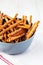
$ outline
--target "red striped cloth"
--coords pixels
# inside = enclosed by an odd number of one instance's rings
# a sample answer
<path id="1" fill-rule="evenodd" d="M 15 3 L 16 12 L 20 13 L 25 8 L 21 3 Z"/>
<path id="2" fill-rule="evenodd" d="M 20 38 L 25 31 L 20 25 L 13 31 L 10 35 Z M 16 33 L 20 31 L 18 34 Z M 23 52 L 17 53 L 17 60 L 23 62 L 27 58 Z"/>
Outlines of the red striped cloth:
<path id="1" fill-rule="evenodd" d="M 6 63 L 6 64 L 11 65 L 15 65 L 13 64 L 1 55 L 0 54 L 0 59 Z"/>

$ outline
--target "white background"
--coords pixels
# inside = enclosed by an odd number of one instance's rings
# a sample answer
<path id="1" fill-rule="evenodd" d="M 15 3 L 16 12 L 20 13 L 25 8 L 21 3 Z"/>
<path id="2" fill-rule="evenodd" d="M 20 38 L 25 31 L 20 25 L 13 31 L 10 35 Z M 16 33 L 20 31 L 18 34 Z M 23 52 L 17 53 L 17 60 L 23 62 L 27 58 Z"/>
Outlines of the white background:
<path id="1" fill-rule="evenodd" d="M 40 22 L 39 27 L 38 27 L 35 35 L 30 47 L 27 49 L 28 50 L 23 53 L 24 54 L 14 55 L 12 57 L 14 61 L 14 57 L 16 59 L 24 65 L 43 65 L 43 0 L 0 0 L 0 11 L 1 11 L 11 16 L 14 16 L 16 14 L 14 13 L 19 13 L 19 16 L 17 17 L 21 17 L 23 15 L 27 15 L 29 19 L 29 15 L 32 15 L 33 17 L 33 22 L 38 21 L 36 20 L 40 20 Z"/>

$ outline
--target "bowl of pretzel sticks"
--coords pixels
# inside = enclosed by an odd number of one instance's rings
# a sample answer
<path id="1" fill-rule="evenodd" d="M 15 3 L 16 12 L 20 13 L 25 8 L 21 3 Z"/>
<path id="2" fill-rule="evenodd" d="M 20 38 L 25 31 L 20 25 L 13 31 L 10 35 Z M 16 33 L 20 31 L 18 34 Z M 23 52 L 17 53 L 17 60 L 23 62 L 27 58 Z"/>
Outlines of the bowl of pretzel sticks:
<path id="1" fill-rule="evenodd" d="M 27 18 L 28 17 L 23 15 L 22 18 L 18 18 L 17 15 L 18 17 L 18 13 L 16 14 L 15 15 L 13 18 L 5 14 L 0 12 L 0 51 L 3 52 L 7 53 L 8 54 L 18 54 L 24 52 L 30 45 L 33 39 L 37 28 L 40 21 L 39 20 L 37 21 L 33 24 L 32 21 L 32 16 L 31 14 L 28 22 Z"/>

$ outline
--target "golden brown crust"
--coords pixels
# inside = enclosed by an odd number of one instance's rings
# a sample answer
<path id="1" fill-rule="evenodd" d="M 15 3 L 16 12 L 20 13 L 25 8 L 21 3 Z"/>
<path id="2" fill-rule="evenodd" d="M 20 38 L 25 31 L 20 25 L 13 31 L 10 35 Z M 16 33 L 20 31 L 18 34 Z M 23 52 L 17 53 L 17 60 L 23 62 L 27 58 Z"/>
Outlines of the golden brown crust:
<path id="1" fill-rule="evenodd" d="M 14 18 L 11 17 L 5 14 L 0 12 L 0 40 L 3 42 L 16 42 L 14 43 L 21 42 L 22 41 L 30 38 L 36 30 L 38 26 L 39 22 L 40 21 L 38 21 L 33 24 L 32 21 L 32 15 L 30 15 L 30 20 L 28 24 L 27 25 L 28 20 L 27 22 L 27 16 L 24 16 L 23 14 L 22 19 L 18 18 L 17 17 L 18 14 L 15 15 Z M 3 21 L 3 18 L 5 23 L 3 24 L 2 25 Z"/>
<path id="2" fill-rule="evenodd" d="M 19 36 L 11 37 L 7 39 L 7 42 L 12 42 L 12 41 L 17 39 L 25 35 L 25 33 L 21 34 Z"/>
<path id="3" fill-rule="evenodd" d="M 29 39 L 35 31 L 38 26 L 39 22 L 40 21 L 38 21 L 34 23 L 31 30 L 28 32 L 27 31 L 26 38 L 27 39 Z"/>

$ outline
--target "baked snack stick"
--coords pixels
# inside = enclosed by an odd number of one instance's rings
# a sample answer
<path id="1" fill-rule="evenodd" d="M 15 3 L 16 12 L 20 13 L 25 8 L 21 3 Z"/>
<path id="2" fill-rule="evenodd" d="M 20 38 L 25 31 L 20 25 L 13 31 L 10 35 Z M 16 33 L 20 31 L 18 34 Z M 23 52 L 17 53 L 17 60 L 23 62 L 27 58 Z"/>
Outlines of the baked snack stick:
<path id="1" fill-rule="evenodd" d="M 4 17 L 6 22 L 8 22 L 8 20 L 6 16 Z M 7 25 L 10 26 L 10 24 Z M 13 31 L 13 29 L 10 30 Z M 9 31 L 8 32 L 9 34 Z"/>
<path id="2" fill-rule="evenodd" d="M 8 21 L 7 17 L 4 17 L 5 21 L 8 22 Z"/>
<path id="3" fill-rule="evenodd" d="M 26 30 L 19 28 L 21 29 L 15 30 L 14 34 L 10 35 L 9 37 L 13 36 L 17 36 L 21 34 L 21 32 L 22 34 L 24 30 L 26 33 Z M 19 37 L 21 38 L 19 38 L 13 41 L 16 42 L 14 43 L 21 42 L 23 38 Z M 12 33 L 13 33 L 13 32 L 12 31 Z"/>
<path id="4" fill-rule="evenodd" d="M 19 24 L 22 24 L 17 26 L 20 28 L 29 29 L 30 29 L 32 25 L 32 15 L 30 15 L 30 19 L 29 24 L 26 24 L 26 21 L 27 17 L 25 16 L 23 16 L 23 20 L 24 22 Z"/>
<path id="5" fill-rule="evenodd" d="M 21 21 L 19 21 L 14 24 L 9 26 L 9 27 L 5 29 L 4 28 L 2 32 L 0 32 L 0 35 L 4 34 L 6 32 L 12 28 L 13 28 L 18 25 Z"/>
<path id="6" fill-rule="evenodd" d="M 26 24 L 27 16 L 24 16 L 23 14 L 22 18 L 22 22 L 25 24 Z"/>
<path id="7" fill-rule="evenodd" d="M 29 24 L 20 23 L 17 27 L 21 28 L 28 29 L 32 26 Z"/>
<path id="8" fill-rule="evenodd" d="M 10 33 L 10 34 L 7 41 L 11 39 L 12 38 L 14 38 L 14 40 L 18 39 L 23 36 L 26 32 L 26 30 L 22 29 L 18 29 L 20 30 L 16 30 L 15 32 Z M 13 39 L 12 40 L 13 42 Z"/>
<path id="9" fill-rule="evenodd" d="M 7 23 L 8 21 L 7 17 L 4 17 L 6 21 Z M 13 20 L 12 23 L 13 24 L 14 24 Z M 9 26 L 11 25 L 9 24 L 8 24 Z M 13 31 L 13 29 L 10 30 Z M 9 33 L 9 32 L 8 31 L 8 33 Z"/>
<path id="10" fill-rule="evenodd" d="M 32 24 L 32 15 L 30 15 L 30 22 L 29 20 L 31 26 Z"/>
<path id="11" fill-rule="evenodd" d="M 2 24 L 2 20 L 3 16 L 0 10 L 0 27 Z"/>
<path id="12" fill-rule="evenodd" d="M 20 26 L 20 25 L 17 27 L 25 29 L 29 29 L 30 27 L 30 25 L 26 26 Z"/>
<path id="13" fill-rule="evenodd" d="M 17 36 L 14 36 L 7 39 L 6 42 L 11 42 L 19 38 L 20 38 L 26 34 L 24 33 L 21 34 Z"/>
<path id="14" fill-rule="evenodd" d="M 1 15 L 4 17 L 8 18 L 9 19 L 13 18 L 3 13 L 2 11 L 2 14 L 0 10 Z"/>
<path id="15" fill-rule="evenodd" d="M 16 35 L 17 36 L 22 33 L 26 31 L 25 30 L 20 28 L 20 29 L 14 31 L 8 34 L 8 37 L 15 36 Z"/>
<path id="16" fill-rule="evenodd" d="M 31 30 L 30 29 L 29 34 L 27 31 L 26 35 L 26 39 L 29 39 L 35 31 L 38 26 L 38 25 L 40 21 L 38 21 L 34 23 Z"/>
<path id="17" fill-rule="evenodd" d="M 4 17 L 9 18 L 7 19 L 11 19 L 13 18 L 5 14 Z"/>
<path id="18" fill-rule="evenodd" d="M 15 21 L 16 18 L 18 14 L 16 14 L 15 17 L 10 20 L 0 27 L 0 30 L 7 26 L 9 24 L 13 21 Z"/>
<path id="19" fill-rule="evenodd" d="M 8 22 L 8 20 L 7 16 L 8 15 L 4 16 L 5 21 Z M 10 26 L 10 24 L 7 25 Z M 10 30 L 13 31 L 13 29 Z M 9 31 L 6 32 L 9 33 Z"/>
<path id="20" fill-rule="evenodd" d="M 32 20 L 32 15 L 30 15 L 30 19 L 29 23 L 30 27 L 28 30 L 29 31 L 25 34 L 28 35 L 31 30 L 33 25 Z"/>

